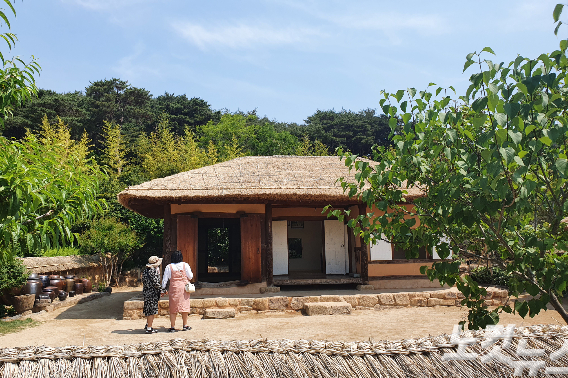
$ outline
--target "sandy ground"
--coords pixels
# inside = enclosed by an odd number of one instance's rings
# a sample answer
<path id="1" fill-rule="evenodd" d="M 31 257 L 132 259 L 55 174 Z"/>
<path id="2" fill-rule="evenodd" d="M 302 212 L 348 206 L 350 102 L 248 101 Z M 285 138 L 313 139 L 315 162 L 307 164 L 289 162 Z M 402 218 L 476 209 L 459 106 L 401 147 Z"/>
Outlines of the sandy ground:
<path id="1" fill-rule="evenodd" d="M 156 334 L 148 335 L 143 332 L 144 320 L 122 320 L 123 302 L 134 296 L 139 289 L 126 289 L 100 299 L 47 313 L 34 317 L 42 324 L 16 333 L 0 336 L 0 347 L 18 347 L 32 345 L 46 345 L 55 347 L 70 345 L 117 345 L 168 340 L 174 338 L 199 339 L 216 339 L 220 340 L 265 338 L 272 339 L 311 339 L 352 341 L 415 338 L 452 332 L 453 326 L 467 317 L 467 309 L 452 307 L 418 307 L 396 308 L 377 311 L 373 310 L 355 311 L 350 315 L 334 316 L 310 316 L 276 313 L 270 314 L 242 315 L 233 319 L 217 320 L 205 320 L 197 315 L 190 316 L 189 324 L 193 329 L 186 332 L 166 333 L 169 326 L 169 318 L 157 318 L 154 325 L 160 332 Z M 549 310 L 533 318 L 524 319 L 508 314 L 502 314 L 500 323 L 506 325 L 558 324 L 565 325 L 557 311 Z M 181 318 L 178 317 L 176 327 L 181 329 Z"/>

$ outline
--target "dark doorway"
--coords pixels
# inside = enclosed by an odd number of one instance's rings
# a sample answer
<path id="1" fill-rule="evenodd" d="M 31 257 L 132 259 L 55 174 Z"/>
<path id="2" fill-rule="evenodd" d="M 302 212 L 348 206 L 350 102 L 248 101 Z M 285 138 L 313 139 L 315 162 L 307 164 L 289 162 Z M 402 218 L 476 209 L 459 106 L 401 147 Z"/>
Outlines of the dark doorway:
<path id="1" fill-rule="evenodd" d="M 240 218 L 200 218 L 198 222 L 198 272 L 199 280 L 203 282 L 222 282 L 227 281 L 240 280 L 241 276 L 241 253 Z"/>

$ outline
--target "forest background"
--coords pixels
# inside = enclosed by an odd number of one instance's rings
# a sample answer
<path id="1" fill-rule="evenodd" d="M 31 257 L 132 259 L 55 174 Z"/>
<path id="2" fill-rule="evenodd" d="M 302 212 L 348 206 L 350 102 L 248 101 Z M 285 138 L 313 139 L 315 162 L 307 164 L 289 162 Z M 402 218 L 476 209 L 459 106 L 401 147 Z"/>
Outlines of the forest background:
<path id="1" fill-rule="evenodd" d="M 6 117 L 0 135 L 12 141 L 22 141 L 34 135 L 45 147 L 61 145 L 65 154 L 77 156 L 86 164 L 96 165 L 99 184 L 98 197 L 106 203 L 94 218 L 78 217 L 70 226 L 73 243 L 68 247 L 56 246 L 52 248 L 20 248 L 17 253 L 21 256 L 50 256 L 89 253 L 109 252 L 119 256 L 119 262 L 126 261 L 124 268 L 143 265 L 150 255 L 160 255 L 162 248 L 162 220 L 147 218 L 126 209 L 118 203 L 116 196 L 123 188 L 150 180 L 244 156 L 289 155 L 328 155 L 340 147 L 362 156 L 371 156 L 373 145 L 389 145 L 389 132 L 388 117 L 370 108 L 356 112 L 349 110 L 319 110 L 307 117 L 304 124 L 284 123 L 264 117 L 258 117 L 255 110 L 232 112 L 212 109 L 206 101 L 200 98 L 166 93 L 155 97 L 145 89 L 136 87 L 123 80 L 114 78 L 91 82 L 83 91 L 60 93 L 46 89 L 39 89 L 36 97 L 13 110 L 12 117 Z"/>

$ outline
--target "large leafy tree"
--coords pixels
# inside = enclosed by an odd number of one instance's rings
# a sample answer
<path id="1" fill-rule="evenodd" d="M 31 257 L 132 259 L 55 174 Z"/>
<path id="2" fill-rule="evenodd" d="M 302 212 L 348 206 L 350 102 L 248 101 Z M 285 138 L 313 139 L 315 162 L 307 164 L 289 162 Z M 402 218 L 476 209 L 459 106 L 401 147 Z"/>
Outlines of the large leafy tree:
<path id="1" fill-rule="evenodd" d="M 413 88 L 385 94 L 380 103 L 385 113 L 391 115 L 393 149 L 378 148 L 377 165 L 368 165 L 347 154 L 346 164 L 358 170 L 356 184 L 343 183 L 351 195 L 357 195 L 377 211 L 371 221 L 359 217 L 350 223 L 368 241 L 382 236 L 407 250 L 407 257 L 417 256 L 419 247 L 435 248 L 444 261 L 434 263 L 432 268 L 421 268 L 430 279 L 456 286 L 465 296 L 463 303 L 469 307 L 469 326 L 475 328 L 498 322 L 500 311 L 516 311 L 522 316 L 535 316 L 549 304 L 568 322 L 568 313 L 561 303 L 568 281 L 568 234 L 564 220 L 568 213 L 568 132 L 567 41 L 561 41 L 559 50 L 530 59 L 519 56 L 507 65 L 484 59 L 484 54 L 494 54 L 490 47 L 468 55 L 464 71 L 471 66 L 479 68 L 470 78 L 470 85 L 465 94 L 454 100 L 442 89 L 418 92 Z M 512 276 L 508 293 L 516 298 L 525 291 L 532 295 L 532 299 L 489 310 L 481 297 L 487 293 L 469 277 L 459 275 L 460 258 L 481 261 L 503 269 Z M 406 207 L 402 187 L 406 186 L 420 189 L 424 195 L 413 200 L 414 207 Z M 401 131 L 396 125 L 402 121 L 404 125 Z"/>
<path id="2" fill-rule="evenodd" d="M 34 75 L 39 74 L 40 67 L 33 55 L 31 62 L 26 63 L 18 57 L 14 57 L 11 59 L 6 59 L 0 50 L 0 60 L 2 63 L 2 68 L 0 68 L 0 133 L 4 127 L 5 119 L 12 114 L 15 107 L 19 106 L 28 101 L 37 94 L 37 90 Z M 16 35 L 9 32 L 0 34 L 0 36 L 6 43 L 11 50 L 17 39 Z M 10 30 L 11 25 L 7 16 L 3 9 L 0 9 L 0 26 L 3 22 Z M 8 7 L 11 13 L 15 16 L 17 12 L 9 0 L 3 0 Z"/>
<path id="3" fill-rule="evenodd" d="M 221 115 L 219 111 L 213 111 L 208 103 L 204 100 L 196 97 L 188 99 L 186 95 L 175 95 L 166 92 L 165 94 L 157 97 L 152 100 L 151 104 L 154 114 L 159 115 L 164 113 L 168 115 L 169 124 L 173 132 L 179 135 L 184 135 L 186 128 L 195 133 L 198 125 L 205 125 L 210 121 L 219 122 Z"/>
<path id="4" fill-rule="evenodd" d="M 332 110 L 318 111 L 306 119 L 306 126 L 289 127 L 289 131 L 298 136 L 305 134 L 309 136 L 311 140 L 318 140 L 333 150 L 339 147 L 350 151 L 355 154 L 370 156 L 372 145 L 381 145 L 386 146 L 391 144 L 388 138 L 390 131 L 388 124 L 388 117 L 384 115 L 377 115 L 375 110 L 371 109 L 367 109 L 359 112 L 354 112 L 346 110 L 336 111 Z"/>

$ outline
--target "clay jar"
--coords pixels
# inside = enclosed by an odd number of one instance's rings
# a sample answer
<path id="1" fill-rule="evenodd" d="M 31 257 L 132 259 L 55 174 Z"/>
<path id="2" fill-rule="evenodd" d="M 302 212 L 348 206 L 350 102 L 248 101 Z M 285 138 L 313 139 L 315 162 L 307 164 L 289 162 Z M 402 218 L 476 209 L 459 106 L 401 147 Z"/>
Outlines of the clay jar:
<path id="1" fill-rule="evenodd" d="M 61 291 L 58 293 L 58 297 L 60 301 L 62 301 L 66 299 L 67 297 L 67 292 L 65 291 Z"/>
<path id="2" fill-rule="evenodd" d="M 43 286 L 41 281 L 37 280 L 28 280 L 22 291 L 23 294 L 31 294 L 35 295 L 36 299 L 39 298 L 39 294 L 41 294 Z"/>
<path id="3" fill-rule="evenodd" d="M 74 290 L 75 280 L 73 279 L 69 279 L 69 278 L 65 280 L 65 287 L 67 292 L 73 291 Z"/>
<path id="4" fill-rule="evenodd" d="M 84 286 L 82 282 L 76 282 L 75 285 L 75 291 L 76 295 L 84 294 L 83 293 Z"/>
<path id="5" fill-rule="evenodd" d="M 92 290 L 92 282 L 88 279 L 84 278 L 86 279 L 82 279 L 83 287 L 83 293 L 90 293 Z"/>
<path id="6" fill-rule="evenodd" d="M 55 297 L 55 293 L 54 289 L 52 289 L 48 287 L 49 288 L 45 288 L 42 294 L 44 294 L 48 295 L 51 301 L 53 301 Z"/>
<path id="7" fill-rule="evenodd" d="M 42 283 L 43 287 L 44 288 L 48 286 L 49 286 L 50 282 L 49 276 L 47 275 L 40 275 L 39 278 Z"/>
<path id="8" fill-rule="evenodd" d="M 64 278 L 67 279 L 74 279 L 77 278 L 73 275 L 65 275 Z"/>
<path id="9" fill-rule="evenodd" d="M 45 288 L 42 290 L 47 291 L 52 291 L 57 295 L 59 291 L 59 288 L 56 286 L 49 286 Z"/>
<path id="10" fill-rule="evenodd" d="M 50 282 L 50 286 L 55 286 L 59 289 L 57 290 L 63 290 L 65 283 L 65 282 L 60 279 L 51 279 Z"/>
<path id="11" fill-rule="evenodd" d="M 69 297 L 74 297 L 75 295 L 75 291 L 69 291 L 68 294 Z"/>

